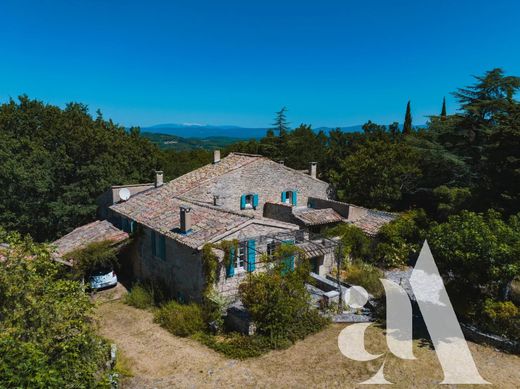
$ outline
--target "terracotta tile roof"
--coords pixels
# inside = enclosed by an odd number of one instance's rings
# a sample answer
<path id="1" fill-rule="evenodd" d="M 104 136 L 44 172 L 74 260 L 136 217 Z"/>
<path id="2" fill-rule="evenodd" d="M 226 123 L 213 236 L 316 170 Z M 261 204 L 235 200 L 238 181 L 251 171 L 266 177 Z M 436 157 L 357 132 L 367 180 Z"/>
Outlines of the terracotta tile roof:
<path id="1" fill-rule="evenodd" d="M 162 187 L 155 190 L 162 193 L 160 195 L 171 194 L 181 195 L 198 186 L 199 186 L 208 181 L 216 178 L 233 170 L 237 169 L 254 162 L 265 158 L 259 155 L 235 153 L 231 153 L 217 163 L 213 164 L 209 164 L 181 176 L 167 183 Z"/>
<path id="2" fill-rule="evenodd" d="M 114 211 L 150 228 L 160 232 L 190 247 L 196 248 L 215 237 L 254 218 L 245 214 L 232 211 L 195 201 L 190 198 L 185 198 L 191 190 L 205 184 L 211 185 L 222 175 L 256 162 L 275 163 L 265 157 L 253 154 L 231 153 L 217 163 L 206 165 L 171 181 L 158 188 L 149 189 L 131 197 L 128 201 L 116 204 L 110 207 Z M 186 236 L 177 232 L 180 224 L 180 206 L 185 204 L 192 208 L 192 232 Z"/>
<path id="3" fill-rule="evenodd" d="M 300 208 L 294 208 L 293 213 L 296 218 L 301 221 L 307 226 L 312 226 L 333 223 L 344 221 L 343 217 L 331 208 L 318 209 L 306 208 L 298 209 Z"/>
<path id="4" fill-rule="evenodd" d="M 306 242 L 296 244 L 299 248 L 303 249 L 308 258 L 312 258 L 334 252 L 336 246 L 329 242 L 325 241 L 319 242 L 321 241 L 304 241 Z"/>
<path id="5" fill-rule="evenodd" d="M 109 222 L 105 220 L 100 222 L 99 220 L 77 228 L 68 234 L 53 242 L 53 244 L 56 248 L 56 256 L 60 257 L 74 250 L 84 247 L 90 243 L 108 240 L 113 241 L 114 244 L 119 243 L 127 239 L 129 235 L 114 226 Z"/>
<path id="6" fill-rule="evenodd" d="M 397 215 L 392 213 L 381 211 L 368 209 L 365 214 L 356 219 L 350 220 L 348 222 L 358 227 L 364 231 L 367 235 L 374 236 L 378 233 L 381 227 L 395 219 Z"/>
<path id="7" fill-rule="evenodd" d="M 210 239 L 249 221 L 253 218 L 231 211 L 208 205 L 195 202 L 188 199 L 172 195 L 166 196 L 157 190 L 153 190 L 135 197 L 128 201 L 112 207 L 119 213 L 180 242 L 195 249 Z M 191 233 L 187 234 L 180 233 L 180 206 L 186 206 L 191 208 L 190 212 L 192 224 Z"/>

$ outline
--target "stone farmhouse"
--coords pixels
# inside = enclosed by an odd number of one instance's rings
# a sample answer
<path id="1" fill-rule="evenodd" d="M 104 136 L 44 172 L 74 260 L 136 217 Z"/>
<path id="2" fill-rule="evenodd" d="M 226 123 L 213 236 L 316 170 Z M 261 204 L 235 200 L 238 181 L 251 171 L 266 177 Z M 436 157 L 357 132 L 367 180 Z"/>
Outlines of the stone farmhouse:
<path id="1" fill-rule="evenodd" d="M 126 186 L 126 200 L 120 199 L 121 187 L 113 187 L 100 198 L 100 214 L 106 219 L 79 228 L 55 242 L 60 254 L 90 242 L 108 238 L 118 242 L 128 233 L 134 238 L 127 255 L 133 277 L 160 283 L 168 288 L 172 295 L 184 301 L 200 300 L 205 286 L 202 251 L 205 244 L 233 240 L 239 241 L 238 248 L 226 267 L 223 250 L 213 249 L 221 263 L 216 289 L 222 296 L 235 296 L 239 284 L 250 274 L 263 270 L 265 266 L 259 259 L 264 254 L 270 255 L 283 242 L 294 244 L 304 250 L 311 263 L 312 271 L 321 276 L 328 274 L 334 265 L 335 243 L 319 237 L 319 233 L 326 227 L 344 223 L 351 223 L 359 227 L 369 235 L 374 236 L 380 227 L 394 218 L 393 214 L 368 209 L 332 200 L 329 184 L 317 178 L 317 163 L 310 163 L 309 172 L 298 171 L 259 155 L 232 153 L 221 159 L 219 151 L 215 151 L 212 163 L 165 183 L 162 172 L 156 172 L 155 183 Z M 290 259 L 289 266 L 294 266 L 294 261 Z"/>

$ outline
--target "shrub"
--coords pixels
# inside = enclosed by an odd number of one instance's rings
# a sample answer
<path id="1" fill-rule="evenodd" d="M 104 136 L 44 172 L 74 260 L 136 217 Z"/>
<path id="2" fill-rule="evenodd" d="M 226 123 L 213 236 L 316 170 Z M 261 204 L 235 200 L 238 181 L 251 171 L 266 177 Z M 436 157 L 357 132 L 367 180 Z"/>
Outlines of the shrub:
<path id="1" fill-rule="evenodd" d="M 106 240 L 107 241 L 94 242 L 82 248 L 69 253 L 64 258 L 71 261 L 75 264 L 72 268 L 73 274 L 76 279 L 81 279 L 90 275 L 94 271 L 100 268 L 109 267 L 118 267 L 117 251 L 113 246 L 113 242 Z"/>
<path id="2" fill-rule="evenodd" d="M 201 307 L 196 304 L 181 304 L 175 301 L 170 301 L 159 308 L 155 313 L 154 320 L 174 335 L 185 337 L 195 334 L 197 332 L 204 331 L 207 327 L 204 321 Z"/>
<path id="3" fill-rule="evenodd" d="M 330 237 L 340 237 L 342 245 L 342 253 L 343 257 L 357 259 L 366 259 L 370 257 L 371 249 L 370 244 L 370 240 L 366 234 L 359 228 L 350 224 L 343 223 L 327 230 L 325 234 Z"/>
<path id="4" fill-rule="evenodd" d="M 483 305 L 482 309 L 481 324 L 483 328 L 496 334 L 504 336 L 516 340 L 520 340 L 520 309 L 513 303 L 509 301 L 501 302 L 490 299 L 486 299 Z"/>
<path id="5" fill-rule="evenodd" d="M 293 271 L 284 271 L 283 266 L 278 266 L 267 272 L 252 275 L 249 281 L 242 283 L 239 288 L 239 296 L 256 324 L 259 335 L 265 335 L 270 339 L 273 348 L 277 348 L 289 341 L 294 342 L 320 330 L 327 324 L 328 320 L 320 316 L 317 310 L 311 308 L 309 302 L 310 296 L 305 287 L 305 280 L 308 275 L 308 270 L 303 265 L 298 267 Z"/>
<path id="6" fill-rule="evenodd" d="M 0 242 L 7 242 L 10 248 L 3 254 L 7 257 L 0 265 L 0 388 L 24 387 L 39 388 L 56 388 L 101 387 L 107 380 L 108 372 L 106 366 L 110 349 L 107 342 L 97 336 L 92 323 L 93 305 L 80 282 L 63 279 L 63 270 L 64 266 L 50 259 L 50 253 L 45 246 L 33 244 L 28 238 L 22 241 L 18 235 L 5 235 L 0 227 Z"/>
<path id="7" fill-rule="evenodd" d="M 375 258 L 384 265 L 388 267 L 397 267 L 405 265 L 410 260 L 413 255 L 417 253 L 422 244 L 428 223 L 424 210 L 416 210 L 407 212 L 402 214 L 396 219 L 382 227 L 379 232 L 377 238 L 378 243 L 375 249 Z"/>
<path id="8" fill-rule="evenodd" d="M 268 337 L 260 335 L 255 335 L 251 336 L 240 334 L 235 332 L 229 333 L 223 336 L 214 336 L 206 333 L 198 332 L 193 337 L 200 342 L 216 351 L 221 353 L 230 358 L 237 359 L 244 359 L 253 357 L 257 357 L 267 352 L 273 348 L 272 343 Z M 290 345 L 290 342 L 286 342 L 286 346 Z"/>
<path id="9" fill-rule="evenodd" d="M 383 296 L 384 289 L 380 280 L 384 275 L 382 271 L 373 265 L 359 261 L 354 261 L 353 263 L 347 264 L 345 272 L 344 280 L 350 284 L 362 286 L 364 288 L 376 298 Z"/>
<path id="10" fill-rule="evenodd" d="M 152 307 L 154 303 L 154 293 L 152 288 L 143 286 L 139 284 L 135 284 L 132 288 L 126 296 L 125 295 L 124 302 L 127 304 L 134 307 L 142 309 L 146 309 Z"/>

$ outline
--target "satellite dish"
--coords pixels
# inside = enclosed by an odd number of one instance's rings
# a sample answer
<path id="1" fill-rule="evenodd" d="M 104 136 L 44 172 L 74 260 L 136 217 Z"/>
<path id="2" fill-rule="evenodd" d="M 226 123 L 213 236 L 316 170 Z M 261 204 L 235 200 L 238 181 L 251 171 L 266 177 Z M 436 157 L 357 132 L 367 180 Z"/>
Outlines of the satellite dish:
<path id="1" fill-rule="evenodd" d="M 119 191 L 119 196 L 121 200 L 126 201 L 130 198 L 131 194 L 129 190 L 126 188 L 121 188 Z"/>

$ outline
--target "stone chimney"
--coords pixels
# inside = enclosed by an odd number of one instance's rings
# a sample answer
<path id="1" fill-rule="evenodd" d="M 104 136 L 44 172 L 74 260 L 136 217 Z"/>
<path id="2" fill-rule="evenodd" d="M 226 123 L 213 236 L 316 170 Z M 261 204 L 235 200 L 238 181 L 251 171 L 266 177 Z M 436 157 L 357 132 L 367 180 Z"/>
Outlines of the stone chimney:
<path id="1" fill-rule="evenodd" d="M 155 187 L 157 188 L 163 185 L 163 171 L 155 171 Z"/>
<path id="2" fill-rule="evenodd" d="M 219 161 L 220 163 L 220 150 L 214 150 L 213 161 L 214 164 L 218 163 Z"/>
<path id="3" fill-rule="evenodd" d="M 309 173 L 311 177 L 316 178 L 317 176 L 317 162 L 310 162 L 310 168 Z"/>
<path id="4" fill-rule="evenodd" d="M 213 195 L 213 202 L 214 206 L 218 206 L 222 205 L 221 198 L 220 200 L 220 195 L 216 194 L 217 195 Z"/>
<path id="5" fill-rule="evenodd" d="M 190 232 L 192 227 L 191 216 L 190 211 L 191 213 L 191 208 L 187 206 L 180 206 L 180 229 L 181 233 L 186 234 Z"/>
<path id="6" fill-rule="evenodd" d="M 277 161 L 279 162 L 279 164 L 284 165 L 284 160 Z"/>

